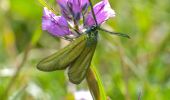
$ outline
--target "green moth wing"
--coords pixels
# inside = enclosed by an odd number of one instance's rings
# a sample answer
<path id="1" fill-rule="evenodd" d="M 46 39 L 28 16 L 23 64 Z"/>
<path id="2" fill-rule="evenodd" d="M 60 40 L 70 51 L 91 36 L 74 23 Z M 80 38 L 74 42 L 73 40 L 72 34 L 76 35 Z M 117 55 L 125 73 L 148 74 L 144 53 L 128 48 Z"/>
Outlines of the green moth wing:
<path id="1" fill-rule="evenodd" d="M 38 69 L 44 71 L 50 71 L 61 70 L 67 68 L 67 66 L 77 58 L 81 53 L 85 47 L 86 43 L 86 38 L 87 36 L 85 35 L 84 35 L 80 36 L 80 37 L 76 39 L 67 46 L 64 48 L 55 53 L 44 59 L 39 62 L 37 66 Z"/>
<path id="2" fill-rule="evenodd" d="M 81 83 L 81 81 L 85 78 L 87 71 L 89 68 L 90 67 L 92 58 L 95 51 L 96 46 L 97 42 L 98 41 L 90 41 L 90 45 L 89 46 L 89 41 L 87 40 L 85 49 L 83 51 L 77 59 L 73 62 L 71 64 L 69 67 L 68 71 L 68 75 L 69 79 L 72 83 L 77 84 Z"/>

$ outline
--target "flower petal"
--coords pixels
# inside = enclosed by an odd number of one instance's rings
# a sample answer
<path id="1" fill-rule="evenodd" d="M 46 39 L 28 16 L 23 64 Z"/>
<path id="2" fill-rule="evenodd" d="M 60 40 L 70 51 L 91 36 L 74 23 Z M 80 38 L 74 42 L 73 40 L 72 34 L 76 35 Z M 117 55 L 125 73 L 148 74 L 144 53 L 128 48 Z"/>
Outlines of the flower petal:
<path id="1" fill-rule="evenodd" d="M 115 13 L 113 9 L 111 8 L 109 3 L 108 0 L 104 0 L 98 3 L 93 7 L 94 11 L 98 24 L 101 24 L 107 20 L 111 17 L 114 17 L 115 15 Z M 85 26 L 91 27 L 91 26 L 95 25 L 95 22 L 92 14 L 92 10 L 87 16 L 85 20 Z"/>
<path id="2" fill-rule="evenodd" d="M 66 20 L 63 16 L 57 16 L 54 14 L 49 10 L 45 7 L 44 6 L 44 10 L 42 20 L 42 29 L 45 30 L 46 30 L 51 34 L 55 36 L 62 36 L 69 35 L 71 33 L 69 29 L 68 24 Z"/>
<path id="3" fill-rule="evenodd" d="M 62 15 L 68 20 L 71 20 L 72 16 L 68 7 L 68 1 L 70 0 L 56 0 L 60 7 Z"/>
<path id="4" fill-rule="evenodd" d="M 82 16 L 81 17 L 82 12 L 86 11 L 89 5 L 89 4 L 88 0 L 57 0 L 57 1 L 60 6 L 61 11 L 63 16 L 68 20 L 71 20 L 73 17 L 74 20 L 79 21 Z"/>
<path id="5" fill-rule="evenodd" d="M 80 13 L 87 9 L 89 5 L 89 1 L 87 0 L 68 0 L 72 5 L 73 8 L 72 8 L 75 13 L 78 12 Z"/>
<path id="6" fill-rule="evenodd" d="M 60 5 L 64 5 L 68 3 L 66 2 L 69 0 L 56 0 Z"/>
<path id="7" fill-rule="evenodd" d="M 89 5 L 89 0 L 79 0 L 81 5 L 81 9 L 82 11 L 86 11 L 88 7 L 90 4 Z"/>

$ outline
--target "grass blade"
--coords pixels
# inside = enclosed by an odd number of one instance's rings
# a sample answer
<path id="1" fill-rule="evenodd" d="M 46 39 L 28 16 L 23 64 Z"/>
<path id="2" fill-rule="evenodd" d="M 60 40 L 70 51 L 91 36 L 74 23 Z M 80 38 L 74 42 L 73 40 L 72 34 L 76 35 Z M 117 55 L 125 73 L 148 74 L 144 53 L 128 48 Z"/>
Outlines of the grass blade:
<path id="1" fill-rule="evenodd" d="M 46 7 L 54 13 L 55 13 L 55 10 L 47 4 L 46 0 L 38 0 L 40 4 L 44 7 Z"/>
<path id="2" fill-rule="evenodd" d="M 95 100 L 108 100 L 104 90 L 104 88 L 102 84 L 102 82 L 100 78 L 99 73 L 98 73 L 96 68 L 93 66 L 91 66 L 87 73 L 86 79 L 91 93 L 94 99 Z"/>

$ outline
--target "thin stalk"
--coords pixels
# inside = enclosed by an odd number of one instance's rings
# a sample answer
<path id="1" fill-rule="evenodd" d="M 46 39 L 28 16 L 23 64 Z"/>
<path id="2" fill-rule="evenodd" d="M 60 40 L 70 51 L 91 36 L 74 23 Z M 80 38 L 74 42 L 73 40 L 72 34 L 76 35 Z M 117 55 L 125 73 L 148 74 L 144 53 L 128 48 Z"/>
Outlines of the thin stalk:
<path id="1" fill-rule="evenodd" d="M 91 66 L 88 71 L 86 76 L 86 80 L 88 84 L 89 89 L 92 95 L 94 100 L 107 100 L 106 94 L 105 93 L 104 88 L 102 84 L 102 82 L 98 73 L 95 67 L 93 66 Z"/>
<path id="2" fill-rule="evenodd" d="M 10 81 L 9 82 L 9 83 L 4 91 L 1 96 L 0 95 L 1 100 L 6 100 L 8 96 L 8 94 L 14 84 L 14 83 L 19 75 L 27 60 L 28 56 L 29 53 L 32 47 L 35 46 L 35 45 L 38 41 L 41 36 L 41 32 L 42 33 L 40 29 L 39 30 L 39 26 L 38 26 L 36 31 L 35 32 L 35 33 L 32 38 L 30 42 L 26 48 L 24 52 L 23 58 L 21 62 L 17 67 L 17 69 L 15 73 L 12 77 Z"/>
<path id="3" fill-rule="evenodd" d="M 50 10 L 55 14 L 57 14 L 55 13 L 59 11 L 55 11 L 52 7 L 49 6 L 46 0 L 38 0 L 40 4 L 44 7 L 46 7 Z"/>
<path id="4" fill-rule="evenodd" d="M 13 85 L 21 71 L 22 67 L 23 68 L 28 56 L 28 54 L 32 46 L 30 45 L 28 45 L 28 46 L 25 50 L 23 58 L 21 62 L 17 67 L 17 69 L 14 75 L 11 79 L 8 85 L 7 86 L 6 90 L 4 92 L 1 97 L 3 97 L 0 99 L 4 100 L 7 99 L 9 91 L 10 91 Z"/>
<path id="5" fill-rule="evenodd" d="M 125 56 L 125 52 L 122 46 L 120 41 L 118 40 L 117 44 L 118 48 L 118 53 L 119 51 L 120 58 L 122 69 L 123 79 L 125 86 L 125 100 L 131 100 L 129 92 L 129 87 L 128 86 L 129 82 L 129 78 L 128 73 L 129 75 L 129 69 L 127 63 L 126 65 Z"/>

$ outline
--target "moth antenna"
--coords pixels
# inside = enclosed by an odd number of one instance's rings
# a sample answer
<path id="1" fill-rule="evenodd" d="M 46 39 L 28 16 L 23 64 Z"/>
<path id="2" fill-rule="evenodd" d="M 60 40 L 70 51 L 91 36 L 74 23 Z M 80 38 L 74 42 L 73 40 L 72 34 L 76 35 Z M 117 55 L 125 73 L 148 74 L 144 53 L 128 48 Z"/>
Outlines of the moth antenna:
<path id="1" fill-rule="evenodd" d="M 98 26 L 97 20 L 94 12 L 93 5 L 91 1 L 92 0 L 89 0 L 90 5 L 93 17 L 95 21 L 96 26 Z"/>
<path id="2" fill-rule="evenodd" d="M 112 34 L 120 36 L 125 37 L 130 39 L 130 36 L 126 34 L 122 33 L 112 32 L 105 29 L 99 28 L 99 30 Z"/>

